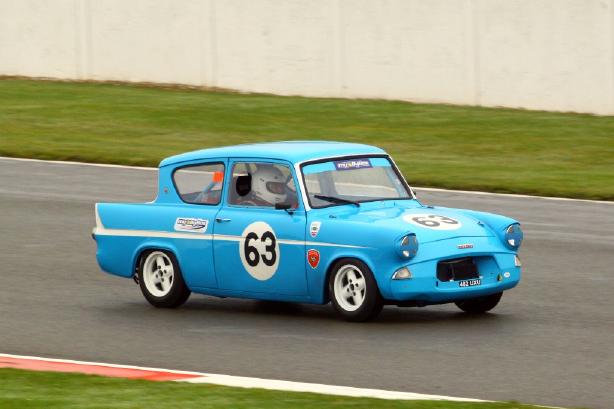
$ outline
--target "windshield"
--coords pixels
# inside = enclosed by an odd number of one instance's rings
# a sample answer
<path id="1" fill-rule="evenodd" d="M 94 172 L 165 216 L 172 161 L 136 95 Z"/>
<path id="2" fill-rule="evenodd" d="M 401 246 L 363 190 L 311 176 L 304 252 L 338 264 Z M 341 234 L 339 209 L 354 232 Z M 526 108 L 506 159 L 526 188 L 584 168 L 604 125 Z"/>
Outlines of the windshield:
<path id="1" fill-rule="evenodd" d="M 411 195 L 395 171 L 389 159 L 384 157 L 364 157 L 306 164 L 302 167 L 302 171 L 310 204 L 314 208 L 343 204 L 353 204 L 357 205 L 361 202 L 381 200 L 402 199 L 412 199 Z"/>

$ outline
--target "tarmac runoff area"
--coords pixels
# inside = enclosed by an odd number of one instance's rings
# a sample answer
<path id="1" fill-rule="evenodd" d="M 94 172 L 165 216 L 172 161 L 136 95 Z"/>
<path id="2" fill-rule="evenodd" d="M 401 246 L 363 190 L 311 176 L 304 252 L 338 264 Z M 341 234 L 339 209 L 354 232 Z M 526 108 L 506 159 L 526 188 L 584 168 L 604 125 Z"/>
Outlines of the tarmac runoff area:
<path id="1" fill-rule="evenodd" d="M 524 269 L 521 285 L 506 293 L 494 313 L 474 318 L 459 312 L 453 305 L 406 309 L 387 307 L 375 323 L 352 324 L 339 321 L 328 306 L 271 303 L 193 295 L 183 308 L 165 312 L 150 307 L 132 282 L 101 273 L 95 261 L 95 243 L 89 238 L 94 222 L 93 203 L 103 201 L 150 201 L 156 194 L 156 172 L 152 169 L 59 163 L 28 160 L 0 159 L 0 215 L 3 283 L 0 287 L 0 351 L 8 354 L 76 359 L 87 362 L 110 362 L 261 379 L 278 379 L 291 382 L 324 384 L 442 396 L 460 396 L 486 400 L 517 401 L 551 406 L 611 409 L 614 405 L 612 390 L 614 383 L 614 305 L 611 298 L 614 293 L 614 207 L 611 203 L 417 189 L 420 201 L 429 204 L 504 213 L 522 222 L 526 237 L 520 254 Z"/>

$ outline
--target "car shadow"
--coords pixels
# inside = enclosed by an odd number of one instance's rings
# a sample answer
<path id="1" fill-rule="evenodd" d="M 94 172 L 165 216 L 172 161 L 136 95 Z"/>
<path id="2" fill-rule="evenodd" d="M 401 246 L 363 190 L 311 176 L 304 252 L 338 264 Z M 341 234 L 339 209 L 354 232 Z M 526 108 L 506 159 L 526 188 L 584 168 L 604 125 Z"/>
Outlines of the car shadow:
<path id="1" fill-rule="evenodd" d="M 430 325 L 447 322 L 454 322 L 463 323 L 470 322 L 483 323 L 504 322 L 512 317 L 508 314 L 499 314 L 496 310 L 490 313 L 474 315 L 462 312 L 452 305 L 424 307 L 407 307 L 385 306 L 378 317 L 367 323 L 347 323 L 338 317 L 330 304 L 320 305 L 275 301 L 236 299 L 230 298 L 222 299 L 215 297 L 198 295 L 189 299 L 187 303 L 176 309 L 169 310 L 163 309 L 157 309 L 149 305 L 145 300 L 116 306 L 119 314 L 137 314 L 141 315 L 148 310 L 164 316 L 170 315 L 178 319 L 211 318 L 221 318 L 225 319 L 253 317 L 279 318 L 281 319 L 292 318 L 294 323 L 300 320 L 305 322 L 316 321 L 334 322 L 353 325 L 380 325 L 399 323 Z"/>

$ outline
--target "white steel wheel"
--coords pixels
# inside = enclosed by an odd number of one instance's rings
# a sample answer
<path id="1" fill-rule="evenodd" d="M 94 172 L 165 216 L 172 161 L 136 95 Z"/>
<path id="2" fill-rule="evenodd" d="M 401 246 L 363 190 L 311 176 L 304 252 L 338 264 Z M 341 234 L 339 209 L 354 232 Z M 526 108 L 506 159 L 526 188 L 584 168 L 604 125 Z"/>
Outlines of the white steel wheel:
<path id="1" fill-rule="evenodd" d="M 173 253 L 162 250 L 149 250 L 140 257 L 139 264 L 137 268 L 138 280 L 141 291 L 148 302 L 154 306 L 160 308 L 174 308 L 183 304 L 190 296 L 191 292 L 184 281 L 178 261 Z"/>
<path id="2" fill-rule="evenodd" d="M 378 285 L 370 269 L 366 264 L 359 260 L 350 258 L 338 260 L 331 269 L 328 282 L 328 293 L 334 308 L 339 315 L 346 320 L 356 322 L 367 321 L 377 316 L 381 310 L 383 305 L 383 301 L 379 291 Z"/>
<path id="3" fill-rule="evenodd" d="M 173 264 L 168 255 L 160 251 L 154 251 L 147 256 L 143 264 L 142 274 L 144 284 L 148 292 L 155 297 L 165 297 L 171 291 L 175 277 L 175 273 Z"/>
<path id="4" fill-rule="evenodd" d="M 339 269 L 334 279 L 334 295 L 338 305 L 345 311 L 356 311 L 362 306 L 365 300 L 366 290 L 365 276 L 357 266 L 351 264 L 347 264 L 339 268 Z"/>

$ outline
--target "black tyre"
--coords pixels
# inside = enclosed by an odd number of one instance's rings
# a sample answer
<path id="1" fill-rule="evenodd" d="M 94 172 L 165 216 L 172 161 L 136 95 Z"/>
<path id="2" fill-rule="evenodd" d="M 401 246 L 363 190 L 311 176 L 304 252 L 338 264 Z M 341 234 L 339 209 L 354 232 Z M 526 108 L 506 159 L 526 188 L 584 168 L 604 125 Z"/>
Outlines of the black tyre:
<path id="1" fill-rule="evenodd" d="M 155 250 L 144 253 L 141 257 L 138 271 L 139 285 L 142 292 L 147 301 L 157 308 L 174 308 L 180 306 L 187 300 L 191 293 L 184 281 L 177 261 L 175 257 L 172 253 L 160 250 Z"/>
<path id="2" fill-rule="evenodd" d="M 463 300 L 455 303 L 458 308 L 465 312 L 472 314 L 480 314 L 485 313 L 493 309 L 499 302 L 502 296 L 502 292 L 491 295 Z"/>
<path id="3" fill-rule="evenodd" d="M 369 267 L 361 261 L 353 259 L 340 259 L 333 267 L 328 281 L 330 299 L 337 313 L 346 320 L 356 322 L 361 322 L 370 320 L 376 317 L 381 311 L 383 304 L 382 300 L 377 284 Z"/>

